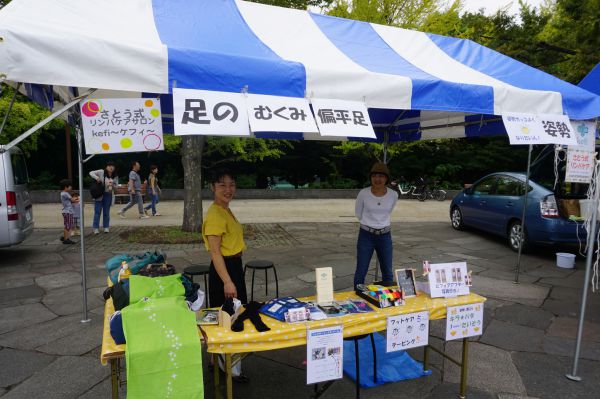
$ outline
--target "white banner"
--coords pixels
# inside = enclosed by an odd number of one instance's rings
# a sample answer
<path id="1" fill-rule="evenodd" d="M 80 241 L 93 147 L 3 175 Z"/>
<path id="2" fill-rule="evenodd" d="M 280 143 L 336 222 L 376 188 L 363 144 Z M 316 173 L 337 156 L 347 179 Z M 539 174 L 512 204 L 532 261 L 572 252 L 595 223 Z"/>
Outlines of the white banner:
<path id="1" fill-rule="evenodd" d="M 453 263 L 429 264 L 430 270 L 428 275 L 430 291 L 430 295 L 432 298 L 443 297 L 454 297 L 460 295 L 469 295 L 469 287 L 467 284 L 468 275 L 466 262 L 456 262 Z"/>
<path id="2" fill-rule="evenodd" d="M 246 100 L 250 127 L 252 132 L 286 132 L 317 133 L 318 131 L 308 101 L 304 98 L 272 96 L 266 95 L 247 94 Z"/>
<path id="3" fill-rule="evenodd" d="M 337 379 L 343 378 L 343 325 L 315 329 L 307 329 L 307 384 L 312 384 Z"/>
<path id="4" fill-rule="evenodd" d="M 509 136 L 510 144 L 517 145 L 544 144 L 577 145 L 577 140 L 570 121 L 567 116 L 563 115 L 539 114 L 541 115 L 514 113 L 507 113 L 502 115 L 503 121 L 506 129 Z"/>
<path id="5" fill-rule="evenodd" d="M 311 102 L 321 136 L 351 137 L 368 138 L 376 138 L 368 113 L 367 107 L 361 102 L 337 100 L 333 99 L 311 99 Z"/>
<path id="6" fill-rule="evenodd" d="M 386 351 L 391 352 L 413 348 L 428 345 L 429 331 L 429 312 L 427 311 L 412 313 L 387 317 L 387 338 Z"/>
<path id="7" fill-rule="evenodd" d="M 160 101 L 159 99 L 139 98 L 121 98 L 119 99 L 92 99 L 86 100 L 80 104 L 82 125 L 84 136 L 85 150 L 87 154 L 102 154 L 164 150 Z"/>
<path id="8" fill-rule="evenodd" d="M 484 303 L 478 303 L 474 304 L 456 306 L 447 308 L 446 323 L 446 341 L 465 338 L 473 336 L 477 336 L 482 334 L 483 326 L 483 315 Z"/>
<path id="9" fill-rule="evenodd" d="M 175 135 L 212 135 L 245 136 L 250 136 L 245 99 L 243 93 L 235 93 L 173 88 L 174 127 Z"/>
<path id="10" fill-rule="evenodd" d="M 569 148 L 567 151 L 567 162 L 565 178 L 565 182 L 580 183 L 590 183 L 592 179 L 594 169 L 595 157 L 595 153 L 591 151 L 579 150 Z"/>
<path id="11" fill-rule="evenodd" d="M 595 150 L 596 134 L 596 123 L 587 121 L 571 121 L 571 125 L 576 137 L 578 144 L 577 146 L 569 146 L 569 149 L 576 149 L 580 150 L 593 151 Z"/>

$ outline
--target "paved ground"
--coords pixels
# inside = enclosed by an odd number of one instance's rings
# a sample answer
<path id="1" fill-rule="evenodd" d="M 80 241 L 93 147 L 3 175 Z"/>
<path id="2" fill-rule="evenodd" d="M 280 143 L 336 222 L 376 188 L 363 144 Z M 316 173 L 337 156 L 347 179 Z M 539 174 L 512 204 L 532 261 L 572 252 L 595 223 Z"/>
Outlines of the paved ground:
<path id="1" fill-rule="evenodd" d="M 418 267 L 423 259 L 439 262 L 465 260 L 474 272 L 474 291 L 487 297 L 484 335 L 472 344 L 470 353 L 469 398 L 591 398 L 597 395 L 600 377 L 600 295 L 590 294 L 579 373 L 584 380 L 579 383 L 568 381 L 563 375 L 570 371 L 582 283 L 584 259 L 578 258 L 576 271 L 556 268 L 552 249 L 543 248 L 524 256 L 521 284 L 513 284 L 515 256 L 500 239 L 471 232 L 457 232 L 451 229 L 446 215 L 448 203 L 402 201 L 393 228 L 395 266 Z M 123 248 L 113 233 L 90 238 L 88 248 L 88 294 L 91 322 L 82 325 L 79 253 L 58 243 L 59 228 L 39 228 L 22 246 L 0 250 L 0 394 L 3 398 L 110 398 L 109 370 L 99 363 L 103 303 L 101 296 L 106 278 L 102 264 L 105 259 Z M 352 201 L 330 201 L 239 201 L 235 210 L 242 221 L 255 224 L 258 239 L 252 243 L 244 259 L 267 258 L 276 263 L 280 280 L 280 294 L 301 296 L 314 293 L 314 267 L 333 266 L 336 290 L 351 287 L 355 258 L 356 225 L 352 220 Z M 305 385 L 304 348 L 257 353 L 245 362 L 244 369 L 251 379 L 250 385 L 234 385 L 236 397 L 267 398 L 306 398 L 311 390 Z M 433 355 L 433 374 L 425 378 L 362 391 L 365 398 L 392 396 L 398 398 L 452 398 L 458 391 L 459 376 L 457 367 Z M 181 269 L 190 263 L 208 261 L 207 255 L 200 246 L 183 247 L 169 246 L 169 261 Z M 329 398 L 353 396 L 353 382 L 345 379 L 334 384 L 324 397 Z M 458 344 L 442 342 L 444 323 L 432 322 L 433 344 L 458 353 Z M 34 210 L 38 226 L 52 223 L 56 206 L 36 206 Z M 163 212 L 170 211 L 175 224 L 177 203 L 163 204 Z M 207 398 L 212 396 L 211 374 L 205 369 Z M 264 298 L 263 280 L 256 276 L 259 284 L 254 290 Z M 167 217 L 135 222 L 165 223 Z M 294 219 L 301 216 L 310 222 L 301 223 Z M 410 352 L 417 358 L 422 355 L 419 350 Z M 288 220 L 282 215 L 291 212 Z"/>

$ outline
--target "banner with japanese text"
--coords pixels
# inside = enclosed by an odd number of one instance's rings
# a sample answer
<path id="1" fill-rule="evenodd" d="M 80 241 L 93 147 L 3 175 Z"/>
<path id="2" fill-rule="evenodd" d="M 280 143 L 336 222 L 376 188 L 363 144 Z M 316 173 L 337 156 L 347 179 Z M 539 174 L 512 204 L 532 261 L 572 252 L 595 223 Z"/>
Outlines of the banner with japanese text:
<path id="1" fill-rule="evenodd" d="M 595 160 L 594 152 L 569 148 L 567 151 L 567 163 L 565 177 L 565 182 L 580 183 L 590 183 L 594 172 Z"/>
<path id="2" fill-rule="evenodd" d="M 509 136 L 510 144 L 515 145 L 546 144 L 577 145 L 577 140 L 568 116 L 564 115 L 538 114 L 504 113 L 502 117 L 506 130 Z"/>
<path id="3" fill-rule="evenodd" d="M 361 102 L 330 99 L 311 99 L 313 110 L 319 131 L 322 136 L 350 137 L 367 138 L 376 138 L 368 113 L 366 105 Z"/>
<path id="4" fill-rule="evenodd" d="M 164 150 L 160 101 L 159 99 L 139 98 L 120 98 L 118 99 L 89 99 L 81 102 L 81 119 L 84 136 L 85 150 L 86 154 L 104 154 Z"/>
<path id="5" fill-rule="evenodd" d="M 317 133 L 318 131 L 308 101 L 304 98 L 263 95 L 247 94 L 246 100 L 250 127 L 252 132 L 284 132 Z"/>
<path id="6" fill-rule="evenodd" d="M 482 335 L 483 329 L 483 317 L 484 303 L 477 303 L 473 304 L 447 307 L 446 322 L 446 341 L 465 338 L 475 336 Z"/>
<path id="7" fill-rule="evenodd" d="M 173 88 L 174 135 L 215 135 L 238 136 L 250 136 L 245 99 L 243 93 L 234 93 L 187 89 L 181 89 Z"/>
<path id="8" fill-rule="evenodd" d="M 387 317 L 386 352 L 391 352 L 413 348 L 428 345 L 429 331 L 429 311 L 427 311 L 391 316 Z"/>

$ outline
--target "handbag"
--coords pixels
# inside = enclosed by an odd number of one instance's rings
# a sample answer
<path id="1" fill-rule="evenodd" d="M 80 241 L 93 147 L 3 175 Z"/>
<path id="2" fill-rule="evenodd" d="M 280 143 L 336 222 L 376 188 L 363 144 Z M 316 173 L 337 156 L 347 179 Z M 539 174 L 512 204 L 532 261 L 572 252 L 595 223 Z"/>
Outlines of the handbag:
<path id="1" fill-rule="evenodd" d="M 103 184 L 95 180 L 93 180 L 90 187 L 90 194 L 93 199 L 98 199 L 102 197 L 105 191 L 105 188 Z"/>

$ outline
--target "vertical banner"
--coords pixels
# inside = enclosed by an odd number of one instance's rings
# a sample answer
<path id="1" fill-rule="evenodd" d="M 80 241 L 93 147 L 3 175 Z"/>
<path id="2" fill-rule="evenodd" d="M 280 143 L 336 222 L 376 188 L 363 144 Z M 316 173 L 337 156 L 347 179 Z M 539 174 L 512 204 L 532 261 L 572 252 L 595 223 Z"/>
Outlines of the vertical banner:
<path id="1" fill-rule="evenodd" d="M 565 182 L 580 183 L 590 183 L 594 172 L 595 154 L 593 151 L 581 150 L 570 148 L 567 151 L 567 162 L 565 178 Z"/>
<path id="2" fill-rule="evenodd" d="M 577 141 L 577 146 L 569 146 L 569 149 L 573 149 L 591 151 L 595 151 L 596 133 L 596 122 L 582 121 L 571 121 L 572 128 L 576 137 Z"/>
<path id="3" fill-rule="evenodd" d="M 246 100 L 250 127 L 252 132 L 282 132 L 319 133 L 316 125 L 308 102 L 305 98 L 272 96 L 266 95 L 247 94 Z"/>
<path id="4" fill-rule="evenodd" d="M 307 330 L 307 384 L 312 384 L 337 379 L 343 378 L 343 326 L 339 325 L 337 326 Z"/>
<path id="5" fill-rule="evenodd" d="M 330 99 L 311 99 L 311 102 L 321 136 L 351 137 L 366 138 L 376 138 L 368 113 L 366 105 L 361 102 Z"/>
<path id="6" fill-rule="evenodd" d="M 250 136 L 245 100 L 243 93 L 235 93 L 173 88 L 174 129 L 175 135 L 212 135 L 245 136 Z"/>
<path id="7" fill-rule="evenodd" d="M 141 98 L 120 98 L 118 99 L 89 99 L 81 102 L 81 119 L 84 136 L 85 150 L 86 154 L 104 154 L 164 150 L 160 101 L 159 99 Z"/>
<path id="8" fill-rule="evenodd" d="M 428 345 L 429 331 L 429 311 L 423 311 L 421 312 L 393 316 L 387 317 L 387 328 L 386 351 L 391 352 L 413 348 Z"/>
<path id="9" fill-rule="evenodd" d="M 506 130 L 509 136 L 510 144 L 515 145 L 546 144 L 577 145 L 577 139 L 570 121 L 566 115 L 541 114 L 537 115 L 532 114 L 512 113 L 504 113 L 502 117 Z"/>
<path id="10" fill-rule="evenodd" d="M 481 335 L 483 328 L 483 315 L 484 303 L 478 303 L 474 304 L 456 306 L 447 308 L 446 325 L 446 341 Z"/>

